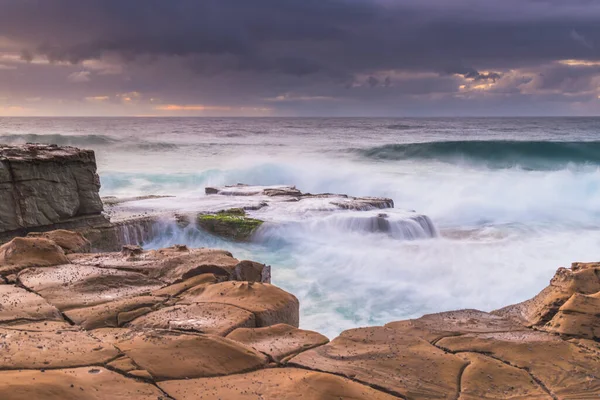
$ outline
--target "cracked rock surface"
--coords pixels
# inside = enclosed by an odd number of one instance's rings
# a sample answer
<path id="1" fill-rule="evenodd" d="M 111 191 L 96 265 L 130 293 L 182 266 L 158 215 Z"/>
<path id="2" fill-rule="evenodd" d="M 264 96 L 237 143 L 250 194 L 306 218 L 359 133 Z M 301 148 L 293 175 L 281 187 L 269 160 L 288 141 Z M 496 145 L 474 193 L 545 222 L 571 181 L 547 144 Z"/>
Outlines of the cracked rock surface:
<path id="1" fill-rule="evenodd" d="M 299 329 L 299 302 L 293 295 L 257 278 L 270 275 L 262 264 L 236 260 L 228 251 L 189 248 L 179 246 L 150 252 L 128 245 L 122 252 L 95 254 L 65 254 L 65 250 L 87 245 L 77 237 L 63 231 L 25 239 L 17 238 L 0 248 L 0 400 L 48 399 L 52 400 L 241 399 L 255 400 L 404 399 L 514 400 L 543 399 L 600 399 L 600 345 L 598 334 L 600 319 L 600 264 L 575 264 L 569 269 L 561 268 L 546 289 L 531 300 L 490 313 L 471 309 L 423 316 L 422 318 L 345 331 L 331 341 L 318 333 Z"/>

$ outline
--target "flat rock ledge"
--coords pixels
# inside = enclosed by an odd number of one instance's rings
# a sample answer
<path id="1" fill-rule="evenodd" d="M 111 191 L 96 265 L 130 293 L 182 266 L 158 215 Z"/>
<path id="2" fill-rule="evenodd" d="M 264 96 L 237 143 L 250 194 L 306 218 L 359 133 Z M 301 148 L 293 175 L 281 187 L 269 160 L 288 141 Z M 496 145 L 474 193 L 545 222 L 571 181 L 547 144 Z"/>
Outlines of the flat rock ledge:
<path id="1" fill-rule="evenodd" d="M 241 399 L 263 400 L 394 399 L 595 399 L 600 397 L 600 264 L 573 264 L 571 268 L 560 268 L 548 287 L 529 301 L 489 313 L 466 310 L 427 315 L 422 318 L 345 331 L 331 341 L 319 333 L 299 329 L 299 303 L 293 295 L 270 284 L 270 267 L 256 262 L 236 259 L 228 251 L 179 246 L 148 252 L 137 246 L 125 246 L 121 252 L 95 254 L 71 252 L 88 245 L 77 235 L 62 231 L 26 238 L 18 238 L 0 247 L 0 398 L 4 400 L 48 399 L 52 400 Z"/>

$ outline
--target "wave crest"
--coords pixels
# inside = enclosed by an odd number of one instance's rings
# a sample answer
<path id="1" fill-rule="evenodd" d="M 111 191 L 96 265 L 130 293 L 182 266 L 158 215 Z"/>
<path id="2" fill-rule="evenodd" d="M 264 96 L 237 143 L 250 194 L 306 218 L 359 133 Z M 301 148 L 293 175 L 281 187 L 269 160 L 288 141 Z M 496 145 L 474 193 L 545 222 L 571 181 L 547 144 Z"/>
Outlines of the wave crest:
<path id="1" fill-rule="evenodd" d="M 393 144 L 358 150 L 360 154 L 371 159 L 386 160 L 434 160 L 451 163 L 471 163 L 484 164 L 493 168 L 505 168 L 520 167 L 533 170 L 550 170 L 563 168 L 569 164 L 585 164 L 600 165 L 600 141 L 566 141 L 562 142 L 554 141 L 525 141 L 491 140 L 489 141 L 454 141 L 432 142 L 400 144 Z"/>

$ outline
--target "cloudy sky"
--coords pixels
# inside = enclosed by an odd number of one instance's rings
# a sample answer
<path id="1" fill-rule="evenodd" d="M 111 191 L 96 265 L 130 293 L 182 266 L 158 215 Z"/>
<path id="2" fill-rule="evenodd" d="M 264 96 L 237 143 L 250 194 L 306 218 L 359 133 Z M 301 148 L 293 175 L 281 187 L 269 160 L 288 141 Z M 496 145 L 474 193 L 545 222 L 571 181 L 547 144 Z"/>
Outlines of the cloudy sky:
<path id="1" fill-rule="evenodd" d="M 600 0 L 0 0 L 0 115 L 16 115 L 305 116 L 600 115 Z"/>

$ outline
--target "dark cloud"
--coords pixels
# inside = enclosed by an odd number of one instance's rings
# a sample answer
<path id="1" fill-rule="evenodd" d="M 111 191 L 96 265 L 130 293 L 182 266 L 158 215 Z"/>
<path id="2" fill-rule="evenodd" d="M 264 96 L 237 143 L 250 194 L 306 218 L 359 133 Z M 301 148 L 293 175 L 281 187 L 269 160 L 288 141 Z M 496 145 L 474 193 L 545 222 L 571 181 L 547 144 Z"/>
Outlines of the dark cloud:
<path id="1" fill-rule="evenodd" d="M 68 88 L 81 96 L 81 87 L 106 91 L 110 86 L 113 92 L 121 86 L 149 93 L 157 97 L 193 101 L 197 95 L 224 102 L 260 103 L 261 99 L 279 97 L 282 93 L 297 93 L 301 98 L 339 97 L 359 101 L 400 101 L 398 97 L 460 93 L 461 79 L 474 83 L 498 85 L 496 93 L 518 93 L 527 85 L 528 90 L 540 89 L 541 92 L 563 88 L 566 93 L 590 91 L 595 84 L 593 67 L 585 70 L 559 65 L 544 68 L 543 76 L 528 72 L 526 76 L 516 76 L 510 71 L 540 68 L 564 59 L 600 60 L 600 2 L 586 0 L 0 0 L 0 37 L 6 37 L 22 50 L 21 59 L 30 62 L 42 55 L 53 63 L 71 63 L 79 68 L 63 74 L 62 83 L 74 72 L 81 71 L 80 65 L 89 60 L 112 60 L 127 67 L 127 74 L 111 80 L 94 71 L 79 79 L 79 88 Z M 436 77 L 398 78 L 396 72 L 440 74 Z"/>

